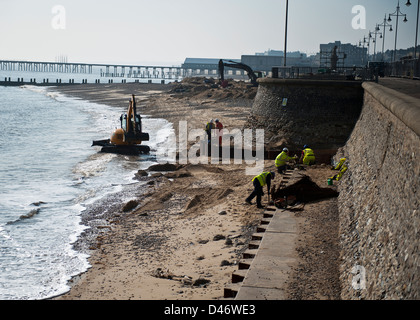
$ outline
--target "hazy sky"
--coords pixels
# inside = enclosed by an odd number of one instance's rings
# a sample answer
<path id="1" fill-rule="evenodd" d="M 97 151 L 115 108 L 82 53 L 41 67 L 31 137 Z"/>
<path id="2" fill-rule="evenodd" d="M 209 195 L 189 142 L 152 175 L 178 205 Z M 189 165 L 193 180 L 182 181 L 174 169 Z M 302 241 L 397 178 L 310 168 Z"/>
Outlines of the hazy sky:
<path id="1" fill-rule="evenodd" d="M 92 0 L 0 0 L 0 59 L 43 61 L 54 61 L 58 55 L 67 55 L 69 62 L 132 63 L 157 63 L 180 64 L 187 57 L 218 58 L 231 58 L 240 59 L 241 54 L 253 54 L 271 49 L 284 50 L 285 0 L 111 0 L 96 1 Z M 384 14 L 396 12 L 397 0 L 289 0 L 288 51 L 301 51 L 312 55 L 319 51 L 319 44 L 339 41 L 355 44 L 375 28 L 376 23 L 383 23 Z M 401 11 L 407 14 L 408 23 L 399 19 L 397 48 L 414 47 L 417 5 L 417 0 L 409 7 L 405 6 L 406 0 L 401 0 Z M 353 29 L 352 20 L 356 15 L 351 8 L 361 4 L 366 10 L 366 30 Z M 394 32 L 386 32 L 385 49 L 394 49 L 395 17 L 392 22 Z M 58 4 L 66 11 L 52 11 Z M 382 39 L 377 42 L 378 50 L 382 45 Z"/>

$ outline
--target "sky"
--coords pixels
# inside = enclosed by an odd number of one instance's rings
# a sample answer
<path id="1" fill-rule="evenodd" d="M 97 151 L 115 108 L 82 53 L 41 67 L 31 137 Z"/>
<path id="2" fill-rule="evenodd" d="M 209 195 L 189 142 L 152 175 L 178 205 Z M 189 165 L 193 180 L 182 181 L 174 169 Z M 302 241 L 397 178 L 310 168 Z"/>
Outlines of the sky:
<path id="1" fill-rule="evenodd" d="M 58 56 L 66 56 L 68 62 L 91 63 L 146 64 L 180 65 L 187 57 L 206 58 L 240 59 L 241 55 L 253 54 L 270 50 L 284 50 L 286 5 L 287 0 L 113 0 L 0 0 L 0 60 L 56 61 Z M 379 24 L 383 23 L 384 16 L 396 11 L 398 0 L 289 0 L 287 43 L 287 51 L 300 51 L 310 55 L 319 52 L 319 44 L 337 41 L 356 44 Z M 417 9 L 417 1 L 413 0 L 410 7 L 405 6 L 406 0 L 401 0 L 400 11 L 406 14 L 408 20 L 405 24 L 400 17 L 398 24 L 398 48 L 414 47 Z M 396 16 L 392 18 L 393 33 L 386 29 L 385 50 L 394 48 Z M 365 15 L 360 11 L 351 12 L 354 6 L 363 6 Z M 378 39 L 377 50 L 382 47 L 382 39 Z"/>

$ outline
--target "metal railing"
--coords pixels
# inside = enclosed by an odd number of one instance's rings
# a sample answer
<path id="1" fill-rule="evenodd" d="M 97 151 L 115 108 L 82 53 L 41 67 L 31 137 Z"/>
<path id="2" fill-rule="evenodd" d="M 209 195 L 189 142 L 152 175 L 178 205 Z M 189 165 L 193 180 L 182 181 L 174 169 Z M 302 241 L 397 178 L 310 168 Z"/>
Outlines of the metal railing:
<path id="1" fill-rule="evenodd" d="M 420 79 L 420 59 L 404 59 L 391 63 L 387 63 L 385 66 L 385 76 L 400 77 Z"/>
<path id="2" fill-rule="evenodd" d="M 372 81 L 377 80 L 378 77 L 401 77 L 415 79 L 420 79 L 420 59 L 402 59 L 393 63 L 385 62 L 369 62 L 366 67 L 340 67 L 335 70 L 323 67 L 296 67 L 292 66 L 288 67 L 272 67 L 271 77 L 285 79 L 313 79 L 336 80 L 353 80 Z"/>
<path id="3" fill-rule="evenodd" d="M 290 79 L 308 79 L 331 80 L 369 80 L 373 79 L 374 74 L 369 68 L 355 67 L 340 67 L 335 70 L 332 70 L 326 67 L 296 67 L 293 66 L 289 67 L 273 67 L 272 70 L 271 75 L 273 78 Z"/>

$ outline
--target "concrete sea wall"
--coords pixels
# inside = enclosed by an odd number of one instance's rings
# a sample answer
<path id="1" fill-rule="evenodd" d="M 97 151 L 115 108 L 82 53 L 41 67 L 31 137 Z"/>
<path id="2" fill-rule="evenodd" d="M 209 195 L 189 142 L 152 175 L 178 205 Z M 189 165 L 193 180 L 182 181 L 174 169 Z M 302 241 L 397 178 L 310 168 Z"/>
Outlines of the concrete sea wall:
<path id="1" fill-rule="evenodd" d="M 338 151 L 336 160 L 343 156 L 348 159 L 349 168 L 339 183 L 340 242 L 342 246 L 340 276 L 343 299 L 420 299 L 420 212 L 419 208 L 420 174 L 420 100 L 374 83 L 365 82 L 363 86 L 364 90 L 364 102 L 361 114 L 345 146 Z"/>
<path id="2" fill-rule="evenodd" d="M 327 163 L 337 149 L 345 144 L 360 114 L 363 102 L 363 90 L 360 82 L 356 81 L 292 79 L 282 79 L 264 78 L 258 80 L 259 84 L 258 91 L 253 104 L 249 121 L 249 126 L 255 128 L 264 128 L 267 149 L 274 148 L 280 149 L 286 147 L 294 151 L 300 151 L 305 143 L 313 148 L 321 161 L 321 155 L 325 154 Z"/>

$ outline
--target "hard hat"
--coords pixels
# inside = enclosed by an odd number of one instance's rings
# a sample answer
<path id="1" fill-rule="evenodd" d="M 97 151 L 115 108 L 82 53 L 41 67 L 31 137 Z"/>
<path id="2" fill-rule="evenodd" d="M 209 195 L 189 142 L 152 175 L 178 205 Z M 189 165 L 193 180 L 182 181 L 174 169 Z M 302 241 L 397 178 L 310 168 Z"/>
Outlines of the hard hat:
<path id="1" fill-rule="evenodd" d="M 304 148 L 305 149 L 309 147 L 308 145 L 304 145 L 303 149 Z"/>
<path id="2" fill-rule="evenodd" d="M 288 152 L 288 148 L 283 148 L 284 153 L 285 152 Z"/>
<path id="3" fill-rule="evenodd" d="M 219 122 L 219 119 L 215 119 L 215 122 Z"/>
<path id="4" fill-rule="evenodd" d="M 210 123 L 213 123 L 214 120 L 212 119 L 211 118 Z"/>
<path id="5" fill-rule="evenodd" d="M 275 176 L 275 172 L 270 172 L 270 173 L 272 177 L 273 180 Z"/>

